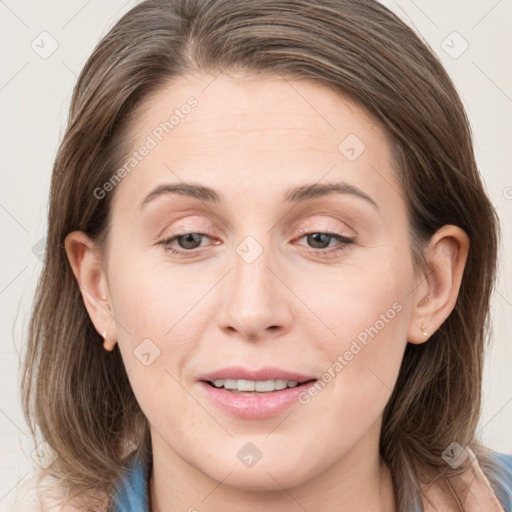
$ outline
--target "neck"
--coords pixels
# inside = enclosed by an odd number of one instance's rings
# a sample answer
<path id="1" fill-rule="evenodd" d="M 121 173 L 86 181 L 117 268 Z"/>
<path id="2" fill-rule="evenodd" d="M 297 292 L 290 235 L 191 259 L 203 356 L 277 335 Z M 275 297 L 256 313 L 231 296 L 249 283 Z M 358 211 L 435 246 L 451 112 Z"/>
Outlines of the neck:
<path id="1" fill-rule="evenodd" d="M 180 457 L 156 432 L 152 431 L 153 457 L 153 466 L 149 484 L 150 512 L 168 512 L 179 510 L 194 512 L 207 508 L 211 512 L 224 512 L 228 502 L 230 512 L 259 512 L 263 509 L 267 512 L 280 512 L 291 509 L 296 510 L 302 509 L 312 512 L 329 512 L 334 509 L 340 512 L 397 512 L 390 470 L 380 459 L 378 453 L 378 443 L 370 443 L 365 437 L 345 456 L 323 471 L 314 474 L 301 483 L 292 487 L 283 488 L 275 478 L 269 478 L 271 488 L 278 490 L 250 490 L 237 488 L 229 484 L 229 474 L 212 478 Z M 371 432 L 367 432 L 368 438 L 375 439 Z"/>

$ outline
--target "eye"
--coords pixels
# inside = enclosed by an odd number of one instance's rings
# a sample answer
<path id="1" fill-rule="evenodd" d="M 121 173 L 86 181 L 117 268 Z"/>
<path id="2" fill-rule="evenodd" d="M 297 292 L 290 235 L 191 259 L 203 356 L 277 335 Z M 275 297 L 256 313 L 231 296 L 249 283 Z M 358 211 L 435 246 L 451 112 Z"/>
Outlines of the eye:
<path id="1" fill-rule="evenodd" d="M 158 243 L 163 245 L 165 250 L 171 252 L 172 254 L 183 255 L 192 251 L 200 246 L 202 236 L 203 237 L 210 237 L 206 234 L 202 233 L 194 233 L 179 234 Z M 177 249 L 172 247 L 171 244 L 176 240 L 183 250 Z"/>
<path id="2" fill-rule="evenodd" d="M 346 249 L 348 245 L 353 244 L 354 240 L 347 237 L 340 233 L 334 232 L 311 232 L 307 233 L 304 233 L 300 239 L 305 238 L 307 239 L 308 244 L 312 244 L 313 249 L 308 248 L 308 253 L 323 256 L 330 256 L 336 254 Z M 330 242 L 334 240 L 338 242 L 336 245 L 329 247 Z"/>
<path id="3" fill-rule="evenodd" d="M 338 253 L 346 249 L 347 245 L 354 243 L 354 240 L 346 237 L 343 234 L 335 232 L 312 232 L 306 233 L 302 230 L 303 234 L 300 239 L 307 238 L 307 242 L 312 245 L 307 252 L 311 254 L 323 256 L 330 256 Z M 210 236 L 204 233 L 197 233 L 191 232 L 173 236 L 160 242 L 159 245 L 163 245 L 165 250 L 175 255 L 183 256 L 192 255 L 195 249 L 199 248 L 203 237 L 210 238 Z M 173 242 L 177 242 L 181 249 L 172 247 Z M 336 245 L 329 247 L 331 240 L 337 242 Z"/>

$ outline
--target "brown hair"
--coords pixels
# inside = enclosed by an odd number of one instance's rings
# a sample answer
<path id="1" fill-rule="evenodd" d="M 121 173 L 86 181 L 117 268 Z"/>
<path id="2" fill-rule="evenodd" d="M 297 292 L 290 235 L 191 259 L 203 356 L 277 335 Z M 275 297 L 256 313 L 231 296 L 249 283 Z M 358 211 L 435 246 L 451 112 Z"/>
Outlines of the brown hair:
<path id="1" fill-rule="evenodd" d="M 106 353 L 88 315 L 63 247 L 66 234 L 79 229 L 100 242 L 107 239 L 112 192 L 99 201 L 93 191 L 109 180 L 131 149 L 126 132 L 149 96 L 177 77 L 196 70 L 213 72 L 236 70 L 310 80 L 347 95 L 373 115 L 389 134 L 408 208 L 414 260 L 417 270 L 429 271 L 421 252 L 431 235 L 444 224 L 458 225 L 468 234 L 471 245 L 458 298 L 453 312 L 425 344 L 407 346 L 396 386 L 384 412 L 380 443 L 380 454 L 391 469 L 399 511 L 418 503 L 419 490 L 416 468 L 424 468 L 434 477 L 451 473 L 441 454 L 453 441 L 472 448 L 495 490 L 500 489 L 491 453 L 474 439 L 480 411 L 483 355 L 488 335 L 489 300 L 494 284 L 499 232 L 498 219 L 482 185 L 475 160 L 468 120 L 454 85 L 429 46 L 392 12 L 372 0 L 146 0 L 129 11 L 98 44 L 82 71 L 73 93 L 67 129 L 57 154 L 52 176 L 46 254 L 35 300 L 23 373 L 23 406 L 33 433 L 37 427 L 59 457 L 43 474 L 54 476 L 71 495 L 92 496 L 92 491 L 103 491 L 109 496 L 132 453 L 150 453 L 149 427 L 130 386 L 118 347 Z"/>

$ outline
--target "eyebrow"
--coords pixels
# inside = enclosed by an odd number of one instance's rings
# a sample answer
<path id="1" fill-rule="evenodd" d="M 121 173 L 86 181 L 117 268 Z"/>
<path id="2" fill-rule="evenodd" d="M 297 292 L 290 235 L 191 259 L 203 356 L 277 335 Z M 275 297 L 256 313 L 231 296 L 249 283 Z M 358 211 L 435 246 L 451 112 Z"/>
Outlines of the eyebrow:
<path id="1" fill-rule="evenodd" d="M 288 190 L 285 196 L 285 200 L 290 203 L 298 203 L 318 198 L 334 193 L 352 195 L 362 199 L 371 204 L 377 209 L 380 208 L 373 199 L 357 187 L 344 182 L 338 183 L 316 183 L 304 185 Z M 182 182 L 174 184 L 164 184 L 157 187 L 146 196 L 140 205 L 140 210 L 150 202 L 160 196 L 168 194 L 177 194 L 197 199 L 211 203 L 221 203 L 224 201 L 221 195 L 212 188 L 200 184 Z"/>
<path id="2" fill-rule="evenodd" d="M 297 203 L 328 195 L 333 193 L 353 195 L 366 201 L 373 205 L 377 210 L 379 208 L 376 202 L 369 196 L 357 187 L 344 182 L 340 182 L 338 183 L 317 183 L 305 185 L 289 190 L 285 197 L 286 201 L 294 203 Z"/>

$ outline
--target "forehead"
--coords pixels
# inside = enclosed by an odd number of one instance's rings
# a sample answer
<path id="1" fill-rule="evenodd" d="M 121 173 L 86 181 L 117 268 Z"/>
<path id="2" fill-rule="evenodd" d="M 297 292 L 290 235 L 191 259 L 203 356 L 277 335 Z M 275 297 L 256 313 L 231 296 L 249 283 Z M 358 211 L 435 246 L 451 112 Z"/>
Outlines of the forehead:
<path id="1" fill-rule="evenodd" d="M 324 85 L 305 80 L 295 80 L 273 75 L 247 75 L 222 73 L 215 75 L 196 72 L 176 79 L 157 91 L 142 105 L 134 122 L 139 133 L 141 128 L 146 132 L 156 125 L 170 119 L 173 113 L 185 107 L 190 98 L 194 98 L 197 103 L 190 114 L 181 115 L 171 130 L 176 136 L 179 132 L 181 142 L 190 137 L 195 138 L 200 132 L 211 133 L 212 128 L 218 134 L 236 129 L 238 135 L 281 129 L 285 130 L 284 136 L 305 133 L 323 138 L 326 144 L 332 147 L 344 133 L 355 133 L 362 137 L 377 126 L 380 137 L 386 137 L 376 119 L 347 96 Z"/>
<path id="2" fill-rule="evenodd" d="M 329 180 L 347 180 L 376 193 L 378 187 L 394 181 L 391 159 L 391 145 L 386 133 L 375 119 L 347 97 L 323 85 L 303 80 L 293 80 L 275 76 L 194 73 L 175 80 L 156 92 L 139 107 L 132 121 L 130 137 L 132 150 L 136 151 L 151 141 L 151 149 L 118 188 L 127 188 L 132 199 L 140 196 L 155 184 L 166 180 L 176 183 L 180 176 L 217 188 L 236 190 L 252 188 L 256 193 L 269 192 L 268 183 L 278 190 L 291 182 L 317 181 L 328 175 Z"/>

